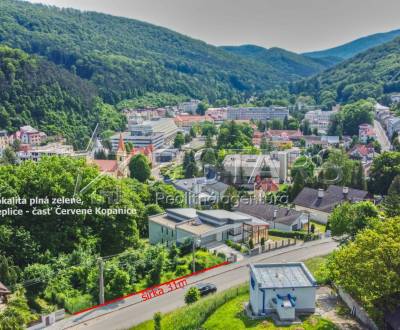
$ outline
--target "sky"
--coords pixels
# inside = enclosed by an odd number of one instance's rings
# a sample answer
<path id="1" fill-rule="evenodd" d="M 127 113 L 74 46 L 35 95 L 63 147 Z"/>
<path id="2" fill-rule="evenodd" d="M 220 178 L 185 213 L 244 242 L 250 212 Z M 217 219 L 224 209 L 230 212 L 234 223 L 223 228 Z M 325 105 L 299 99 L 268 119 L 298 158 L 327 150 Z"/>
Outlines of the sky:
<path id="1" fill-rule="evenodd" d="M 55 5 L 61 7 L 69 7 L 85 10 L 92 10 L 136 19 L 162 26 L 214 45 L 231 45 L 254 44 L 268 48 L 273 47 L 278 47 L 298 52 L 314 51 L 333 47 L 353 40 L 360 37 L 380 32 L 384 32 L 400 28 L 400 0 L 395 0 L 29 0 L 33 2 Z"/>

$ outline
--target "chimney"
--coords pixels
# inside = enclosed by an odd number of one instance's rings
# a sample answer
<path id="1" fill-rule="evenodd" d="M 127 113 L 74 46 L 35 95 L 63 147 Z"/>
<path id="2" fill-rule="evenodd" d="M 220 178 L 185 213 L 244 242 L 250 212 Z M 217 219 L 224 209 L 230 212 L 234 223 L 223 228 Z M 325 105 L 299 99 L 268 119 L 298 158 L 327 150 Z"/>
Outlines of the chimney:
<path id="1" fill-rule="evenodd" d="M 324 197 L 324 190 L 322 189 L 318 189 L 318 198 L 321 199 Z"/>
<path id="2" fill-rule="evenodd" d="M 348 195 L 349 189 L 348 187 L 343 187 L 343 195 L 344 199 L 348 200 L 346 199 L 348 199 Z"/>

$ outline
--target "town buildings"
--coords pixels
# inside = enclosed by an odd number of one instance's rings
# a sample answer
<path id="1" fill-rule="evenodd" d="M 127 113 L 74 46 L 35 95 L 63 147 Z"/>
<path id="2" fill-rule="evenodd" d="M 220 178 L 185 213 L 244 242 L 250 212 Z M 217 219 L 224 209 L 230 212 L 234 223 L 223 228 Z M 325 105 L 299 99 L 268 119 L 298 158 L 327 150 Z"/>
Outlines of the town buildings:
<path id="1" fill-rule="evenodd" d="M 208 108 L 206 111 L 205 115 L 212 119 L 216 124 L 222 124 L 227 118 L 228 108 L 224 107 L 222 108 Z"/>
<path id="2" fill-rule="evenodd" d="M 8 146 L 12 144 L 13 138 L 12 140 L 12 136 L 9 136 L 7 131 L 5 130 L 0 130 L 0 156 L 4 155 L 3 154 L 4 149 L 8 147 Z"/>
<path id="3" fill-rule="evenodd" d="M 351 159 L 361 160 L 364 163 L 368 162 L 373 160 L 375 153 L 374 147 L 370 144 L 367 145 L 363 144 L 356 144 L 347 152 Z"/>
<path id="4" fill-rule="evenodd" d="M 371 199 L 370 195 L 367 191 L 344 187 L 330 185 L 327 190 L 310 188 L 306 187 L 298 194 L 294 201 L 295 207 L 296 210 L 310 214 L 310 218 L 315 220 L 323 224 L 327 223 L 329 215 L 337 205 L 345 201 L 354 202 Z"/>
<path id="5" fill-rule="evenodd" d="M 365 123 L 360 125 L 359 126 L 359 141 L 362 143 L 367 143 L 371 141 L 376 139 L 376 134 L 374 129 L 372 125 Z"/>
<path id="6" fill-rule="evenodd" d="M 323 111 L 320 109 L 316 109 L 318 110 L 313 110 L 306 113 L 303 122 L 308 121 L 311 129 L 314 130 L 316 129 L 318 132 L 318 134 L 327 134 L 327 132 L 333 116 L 338 112 L 336 109 L 331 111 Z"/>
<path id="7" fill-rule="evenodd" d="M 180 112 L 193 114 L 196 113 L 198 106 L 201 102 L 198 100 L 192 99 L 192 100 L 185 102 L 180 103 L 178 106 L 179 113 Z"/>
<path id="8" fill-rule="evenodd" d="M 249 306 L 254 316 L 270 316 L 276 313 L 280 321 L 294 321 L 300 314 L 311 314 L 315 312 L 316 291 L 318 286 L 316 281 L 312 275 L 303 263 L 277 263 L 275 264 L 250 264 L 250 301 Z"/>
<path id="9" fill-rule="evenodd" d="M 227 120 L 258 120 L 263 121 L 276 120 L 280 120 L 282 121 L 289 116 L 289 112 L 288 108 L 284 107 L 270 106 L 272 107 L 243 107 L 235 108 L 229 107 L 227 113 Z"/>
<path id="10" fill-rule="evenodd" d="M 206 115 L 204 116 L 196 115 L 180 114 L 182 115 L 177 115 L 174 119 L 174 121 L 177 127 L 184 130 L 187 134 L 188 133 L 193 125 L 201 123 L 206 121 L 213 122 L 212 118 Z"/>
<path id="11" fill-rule="evenodd" d="M 134 147 L 142 148 L 150 146 L 150 145 L 155 149 L 161 148 L 170 145 L 173 141 L 178 131 L 176 124 L 172 118 L 154 118 L 151 120 L 145 120 L 147 121 L 139 120 L 131 123 L 128 127 L 129 132 L 123 132 L 122 137 L 125 143 L 131 142 Z M 121 133 L 118 133 L 113 135 L 110 139 L 113 149 L 117 149 Z"/>
<path id="12" fill-rule="evenodd" d="M 387 107 L 382 106 L 378 103 L 375 107 L 376 113 L 375 111 L 375 116 L 385 130 L 387 135 L 391 140 L 395 134 L 400 135 L 400 118 L 395 115 L 395 113 L 391 112 L 389 108 Z"/>
<path id="13" fill-rule="evenodd" d="M 256 220 L 249 216 L 223 210 L 197 210 L 193 208 L 181 208 L 179 209 L 167 209 L 166 213 L 152 216 L 149 217 L 149 240 L 151 244 L 157 244 L 159 243 L 168 245 L 177 244 L 181 244 L 188 240 L 200 240 L 200 246 L 205 246 L 224 241 L 228 239 L 237 242 L 246 242 L 252 238 L 255 245 L 260 243 L 263 238 L 268 240 L 268 226 L 265 222 Z"/>
<path id="14" fill-rule="evenodd" d="M 23 126 L 14 134 L 16 139 L 20 140 L 22 144 L 34 145 L 38 145 L 45 141 L 47 137 L 45 133 L 38 130 L 28 125 L 27 126 Z"/>
<path id="15" fill-rule="evenodd" d="M 40 146 L 39 145 L 21 144 L 18 151 L 15 153 L 20 161 L 25 161 L 29 160 L 34 161 L 39 161 L 42 157 L 49 156 L 74 156 L 74 150 L 72 146 L 68 145 L 58 142 L 50 143 Z"/>

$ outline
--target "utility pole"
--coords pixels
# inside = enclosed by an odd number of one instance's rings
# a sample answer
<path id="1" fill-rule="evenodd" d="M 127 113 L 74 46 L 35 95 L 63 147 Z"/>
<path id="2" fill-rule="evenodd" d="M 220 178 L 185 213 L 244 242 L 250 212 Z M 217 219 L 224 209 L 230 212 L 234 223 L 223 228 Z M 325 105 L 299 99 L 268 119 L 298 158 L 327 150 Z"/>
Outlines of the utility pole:
<path id="1" fill-rule="evenodd" d="M 193 237 L 193 242 L 192 251 L 193 255 L 192 258 L 192 271 L 194 274 L 195 270 L 195 254 L 196 246 L 201 244 L 201 239 L 199 238 Z"/>
<path id="2" fill-rule="evenodd" d="M 100 258 L 98 259 L 99 267 L 99 304 L 104 304 L 104 262 L 102 258 Z"/>

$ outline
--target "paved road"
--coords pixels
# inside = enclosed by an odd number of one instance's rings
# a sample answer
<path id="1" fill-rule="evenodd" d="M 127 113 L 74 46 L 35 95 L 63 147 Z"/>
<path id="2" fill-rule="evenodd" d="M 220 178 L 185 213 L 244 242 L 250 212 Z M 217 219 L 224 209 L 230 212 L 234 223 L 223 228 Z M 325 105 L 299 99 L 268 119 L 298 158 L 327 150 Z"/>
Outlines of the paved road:
<path id="1" fill-rule="evenodd" d="M 140 296 L 134 296 L 108 306 L 91 311 L 71 318 L 58 323 L 50 329 L 65 329 L 106 330 L 113 330 L 124 329 L 152 318 L 155 312 L 159 311 L 165 313 L 173 310 L 184 305 L 184 299 L 185 289 L 180 289 L 143 302 Z M 251 262 L 286 262 L 301 261 L 316 256 L 326 255 L 332 251 L 337 247 L 337 243 L 328 238 L 322 240 L 309 243 L 304 243 L 245 259 L 241 262 L 218 268 L 199 275 L 188 278 L 187 281 L 189 286 L 199 282 L 208 282 L 216 285 L 219 291 L 225 290 L 229 288 L 248 281 L 248 264 Z"/>
<path id="2" fill-rule="evenodd" d="M 382 151 L 387 151 L 391 150 L 391 144 L 387 136 L 385 131 L 381 125 L 377 120 L 374 120 L 374 126 L 378 141 L 382 147 Z"/>

